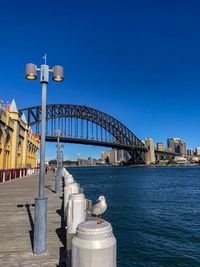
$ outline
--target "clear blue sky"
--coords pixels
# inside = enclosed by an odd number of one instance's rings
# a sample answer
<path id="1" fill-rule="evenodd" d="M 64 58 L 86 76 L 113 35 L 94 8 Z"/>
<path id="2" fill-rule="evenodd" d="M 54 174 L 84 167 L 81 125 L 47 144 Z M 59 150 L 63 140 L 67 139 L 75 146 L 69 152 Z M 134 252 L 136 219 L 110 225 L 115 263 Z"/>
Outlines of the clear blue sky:
<path id="1" fill-rule="evenodd" d="M 167 137 L 179 137 L 187 141 L 188 147 L 194 148 L 200 145 L 200 2 L 191 0 L 145 1 L 111 1 L 107 0 L 95 1 L 36 1 L 32 2 L 22 1 L 2 1 L 0 11 L 0 27 L 1 33 L 0 54 L 1 62 L 0 97 L 6 102 L 15 98 L 19 108 L 41 104 L 41 91 L 39 81 L 30 82 L 24 79 L 24 67 L 26 63 L 32 62 L 39 65 L 43 63 L 42 58 L 43 54 L 47 52 L 49 65 L 62 64 L 65 70 L 65 82 L 58 84 L 51 82 L 48 88 L 48 103 L 64 103 L 85 104 L 101 110 L 113 116 L 122 122 L 128 127 L 141 139 L 150 136 L 156 141 L 166 142 Z M 81 152 L 82 156 L 98 156 L 102 148 L 72 145 L 65 145 L 65 154 L 72 159 L 76 157 L 77 152 Z M 54 157 L 55 145 L 47 145 L 47 158 Z"/>

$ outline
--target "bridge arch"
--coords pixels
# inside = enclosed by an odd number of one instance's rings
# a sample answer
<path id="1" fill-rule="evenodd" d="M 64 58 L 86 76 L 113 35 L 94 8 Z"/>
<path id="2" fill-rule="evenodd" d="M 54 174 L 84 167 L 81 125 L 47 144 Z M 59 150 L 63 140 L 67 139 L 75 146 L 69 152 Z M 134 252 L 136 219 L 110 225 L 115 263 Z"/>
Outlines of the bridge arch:
<path id="1" fill-rule="evenodd" d="M 61 134 L 61 141 L 66 142 L 88 144 L 102 146 L 114 147 L 127 150 L 133 159 L 135 164 L 145 164 L 145 153 L 147 150 L 145 146 L 137 136 L 123 124 L 113 117 L 99 110 L 83 105 L 61 104 L 51 104 L 46 106 L 47 118 L 46 141 L 56 141 L 55 132 L 56 130 L 60 130 Z M 41 112 L 41 105 L 22 109 L 19 111 L 26 113 L 29 125 L 35 128 L 36 133 L 40 134 Z M 107 140 L 107 133 L 113 138 L 111 140 Z M 104 132 L 104 137 L 101 133 Z M 85 136 L 82 135 L 84 131 Z"/>

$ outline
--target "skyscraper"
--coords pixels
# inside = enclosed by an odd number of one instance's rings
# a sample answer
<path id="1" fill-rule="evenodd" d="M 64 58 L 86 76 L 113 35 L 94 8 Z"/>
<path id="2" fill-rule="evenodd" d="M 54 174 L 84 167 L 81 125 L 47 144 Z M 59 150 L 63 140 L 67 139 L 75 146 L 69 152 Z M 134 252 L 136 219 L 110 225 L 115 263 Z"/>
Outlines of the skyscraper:
<path id="1" fill-rule="evenodd" d="M 194 154 L 192 150 L 193 149 L 187 149 L 187 156 L 192 156 Z"/>
<path id="2" fill-rule="evenodd" d="M 187 153 L 186 146 L 186 142 L 182 140 L 179 140 L 179 151 L 180 155 L 186 155 Z"/>
<path id="3" fill-rule="evenodd" d="M 196 150 L 196 155 L 199 156 L 200 156 L 200 147 L 197 147 Z"/>
<path id="4" fill-rule="evenodd" d="M 167 141 L 167 145 L 169 153 L 170 152 L 175 153 L 175 145 L 174 138 L 168 138 Z"/>
<path id="5" fill-rule="evenodd" d="M 186 155 L 186 142 L 182 140 L 179 138 L 169 138 L 167 139 L 168 151 L 170 152 L 183 155 Z"/>

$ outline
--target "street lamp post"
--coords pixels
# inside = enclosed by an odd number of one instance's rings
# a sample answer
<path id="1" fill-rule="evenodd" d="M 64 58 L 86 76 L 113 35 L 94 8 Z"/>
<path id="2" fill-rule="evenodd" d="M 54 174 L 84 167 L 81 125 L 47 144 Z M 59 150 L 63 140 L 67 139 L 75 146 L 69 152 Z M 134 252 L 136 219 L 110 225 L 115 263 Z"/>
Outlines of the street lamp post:
<path id="1" fill-rule="evenodd" d="M 45 63 L 38 68 L 35 64 L 30 63 L 26 65 L 26 79 L 33 80 L 37 79 L 37 71 L 41 72 L 40 73 L 40 82 L 42 85 L 42 105 L 41 126 L 41 130 L 40 153 L 40 162 L 39 185 L 39 191 L 38 196 L 35 200 L 35 204 L 34 237 L 33 250 L 34 254 L 43 255 L 46 250 L 46 239 L 47 217 L 47 199 L 44 195 L 45 171 L 45 148 L 46 126 L 46 99 L 47 85 L 49 81 L 49 72 L 52 72 L 52 77 L 54 81 L 59 82 L 63 81 L 63 67 L 59 66 L 54 66 L 51 70 L 46 63 L 46 54 L 44 57 Z"/>
<path id="2" fill-rule="evenodd" d="M 56 133 L 57 139 L 57 168 L 55 180 L 55 192 L 58 193 L 60 192 L 60 180 L 61 176 L 62 162 L 62 156 L 63 146 L 64 145 L 60 144 L 60 136 L 61 134 L 59 129 Z"/>

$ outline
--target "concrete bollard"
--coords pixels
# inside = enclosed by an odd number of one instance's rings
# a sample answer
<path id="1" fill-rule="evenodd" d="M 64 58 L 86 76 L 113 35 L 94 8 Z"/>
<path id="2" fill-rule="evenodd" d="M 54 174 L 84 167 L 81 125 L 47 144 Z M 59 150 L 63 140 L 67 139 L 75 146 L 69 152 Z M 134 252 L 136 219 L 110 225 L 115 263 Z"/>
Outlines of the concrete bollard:
<path id="1" fill-rule="evenodd" d="M 76 194 L 71 194 L 69 200 L 67 210 L 67 221 L 66 234 L 67 232 L 66 239 L 66 253 L 67 257 L 66 263 L 68 267 L 71 266 L 71 256 L 72 244 L 72 240 L 75 235 L 77 226 L 82 222 L 84 222 L 86 218 L 86 200 L 84 194 L 78 193 Z"/>
<path id="2" fill-rule="evenodd" d="M 113 234 L 111 224 L 105 221 L 101 224 L 97 224 L 95 220 L 91 220 L 82 223 L 78 225 L 77 231 L 75 236 L 72 241 L 72 267 L 116 267 L 116 240 Z"/>
<path id="3" fill-rule="evenodd" d="M 75 181 L 73 176 L 71 175 L 65 175 L 64 178 L 64 183 L 65 187 L 67 184 L 74 183 Z"/>
<path id="4" fill-rule="evenodd" d="M 68 175 L 71 174 L 63 167 L 62 166 L 61 173 L 61 177 L 65 177 L 63 176 Z"/>
<path id="5" fill-rule="evenodd" d="M 65 218 L 67 214 L 67 207 L 70 195 L 75 193 L 79 193 L 80 191 L 80 185 L 77 183 L 68 183 L 70 184 L 66 184 L 66 186 L 64 188 L 64 217 L 66 221 L 66 218 Z"/>
<path id="6" fill-rule="evenodd" d="M 92 209 L 92 200 L 88 199 L 86 199 L 86 220 L 90 220 L 92 217 L 92 213 L 90 212 Z"/>

